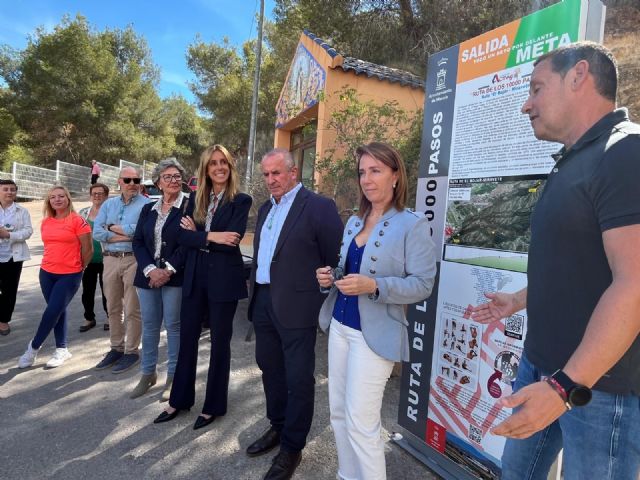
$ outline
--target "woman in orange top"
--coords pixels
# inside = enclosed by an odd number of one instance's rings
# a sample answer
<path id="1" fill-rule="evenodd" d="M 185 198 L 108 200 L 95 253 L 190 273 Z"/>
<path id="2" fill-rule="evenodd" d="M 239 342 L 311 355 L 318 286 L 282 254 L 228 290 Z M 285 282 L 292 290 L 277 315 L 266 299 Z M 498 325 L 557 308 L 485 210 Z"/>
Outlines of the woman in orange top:
<path id="1" fill-rule="evenodd" d="M 28 344 L 26 352 L 20 357 L 18 367 L 25 368 L 34 364 L 39 349 L 53 328 L 56 348 L 53 356 L 46 364 L 48 368 L 58 367 L 72 356 L 67 347 L 66 332 L 67 334 L 66 308 L 79 288 L 83 270 L 92 258 L 93 250 L 90 227 L 82 217 L 75 213 L 68 190 L 61 186 L 53 186 L 47 193 L 44 200 L 43 214 L 44 218 L 41 225 L 41 235 L 44 245 L 44 252 L 39 277 L 42 292 L 47 304 L 35 336 Z"/>

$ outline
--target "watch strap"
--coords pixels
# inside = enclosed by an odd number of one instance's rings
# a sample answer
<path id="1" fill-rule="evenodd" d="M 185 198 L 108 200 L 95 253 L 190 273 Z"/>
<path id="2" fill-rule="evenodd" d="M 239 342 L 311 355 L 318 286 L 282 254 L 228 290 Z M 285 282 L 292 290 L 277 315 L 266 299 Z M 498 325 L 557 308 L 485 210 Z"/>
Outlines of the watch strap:
<path id="1" fill-rule="evenodd" d="M 568 395 L 566 391 L 563 387 L 553 376 L 548 376 L 550 377 L 545 377 L 544 381 L 554 389 L 554 390 L 560 397 L 564 403 L 567 410 L 571 410 L 572 406 L 568 400 Z"/>

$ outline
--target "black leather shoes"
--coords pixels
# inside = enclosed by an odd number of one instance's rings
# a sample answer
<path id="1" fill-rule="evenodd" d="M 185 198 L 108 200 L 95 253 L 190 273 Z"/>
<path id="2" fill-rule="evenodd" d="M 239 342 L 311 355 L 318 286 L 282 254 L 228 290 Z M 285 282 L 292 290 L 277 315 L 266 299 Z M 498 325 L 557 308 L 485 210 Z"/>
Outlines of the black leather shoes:
<path id="1" fill-rule="evenodd" d="M 257 456 L 264 454 L 268 452 L 280 444 L 280 433 L 271 427 L 263 434 L 263 435 L 247 447 L 246 451 L 247 455 L 252 457 Z"/>
<path id="2" fill-rule="evenodd" d="M 199 415 L 196 420 L 193 427 L 193 430 L 197 430 L 201 428 L 205 427 L 212 423 L 216 418 L 213 414 L 210 418 L 205 418 L 204 416 L 200 415 Z"/>
<path id="3" fill-rule="evenodd" d="M 155 424 L 167 422 L 173 420 L 181 411 L 180 409 L 176 409 L 171 413 L 167 413 L 166 411 L 162 411 L 161 414 L 152 422 Z"/>
<path id="4" fill-rule="evenodd" d="M 263 480 L 289 480 L 293 475 L 297 467 L 301 461 L 301 452 L 287 452 L 282 450 L 273 458 L 273 463 Z"/>

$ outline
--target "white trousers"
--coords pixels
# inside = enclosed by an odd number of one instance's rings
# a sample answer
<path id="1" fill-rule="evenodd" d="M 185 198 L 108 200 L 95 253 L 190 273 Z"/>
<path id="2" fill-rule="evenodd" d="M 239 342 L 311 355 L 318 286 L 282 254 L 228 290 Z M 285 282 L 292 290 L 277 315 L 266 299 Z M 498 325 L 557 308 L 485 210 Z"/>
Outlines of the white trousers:
<path id="1" fill-rule="evenodd" d="M 381 437 L 381 407 L 385 385 L 392 372 L 394 363 L 379 356 L 368 347 L 361 332 L 345 326 L 332 318 L 328 345 L 330 418 L 336 441 L 339 466 L 338 477 L 344 480 L 386 480 L 386 467 L 384 453 L 384 443 Z"/>

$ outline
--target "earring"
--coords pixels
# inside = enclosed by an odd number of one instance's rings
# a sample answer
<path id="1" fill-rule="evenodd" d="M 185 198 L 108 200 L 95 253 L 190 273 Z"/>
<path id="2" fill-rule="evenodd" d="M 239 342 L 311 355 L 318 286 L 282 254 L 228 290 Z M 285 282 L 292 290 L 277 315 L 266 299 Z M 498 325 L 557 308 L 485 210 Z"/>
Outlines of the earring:
<path id="1" fill-rule="evenodd" d="M 396 186 L 396 183 L 394 182 L 392 186 L 392 188 L 394 188 L 395 190 Z"/>

